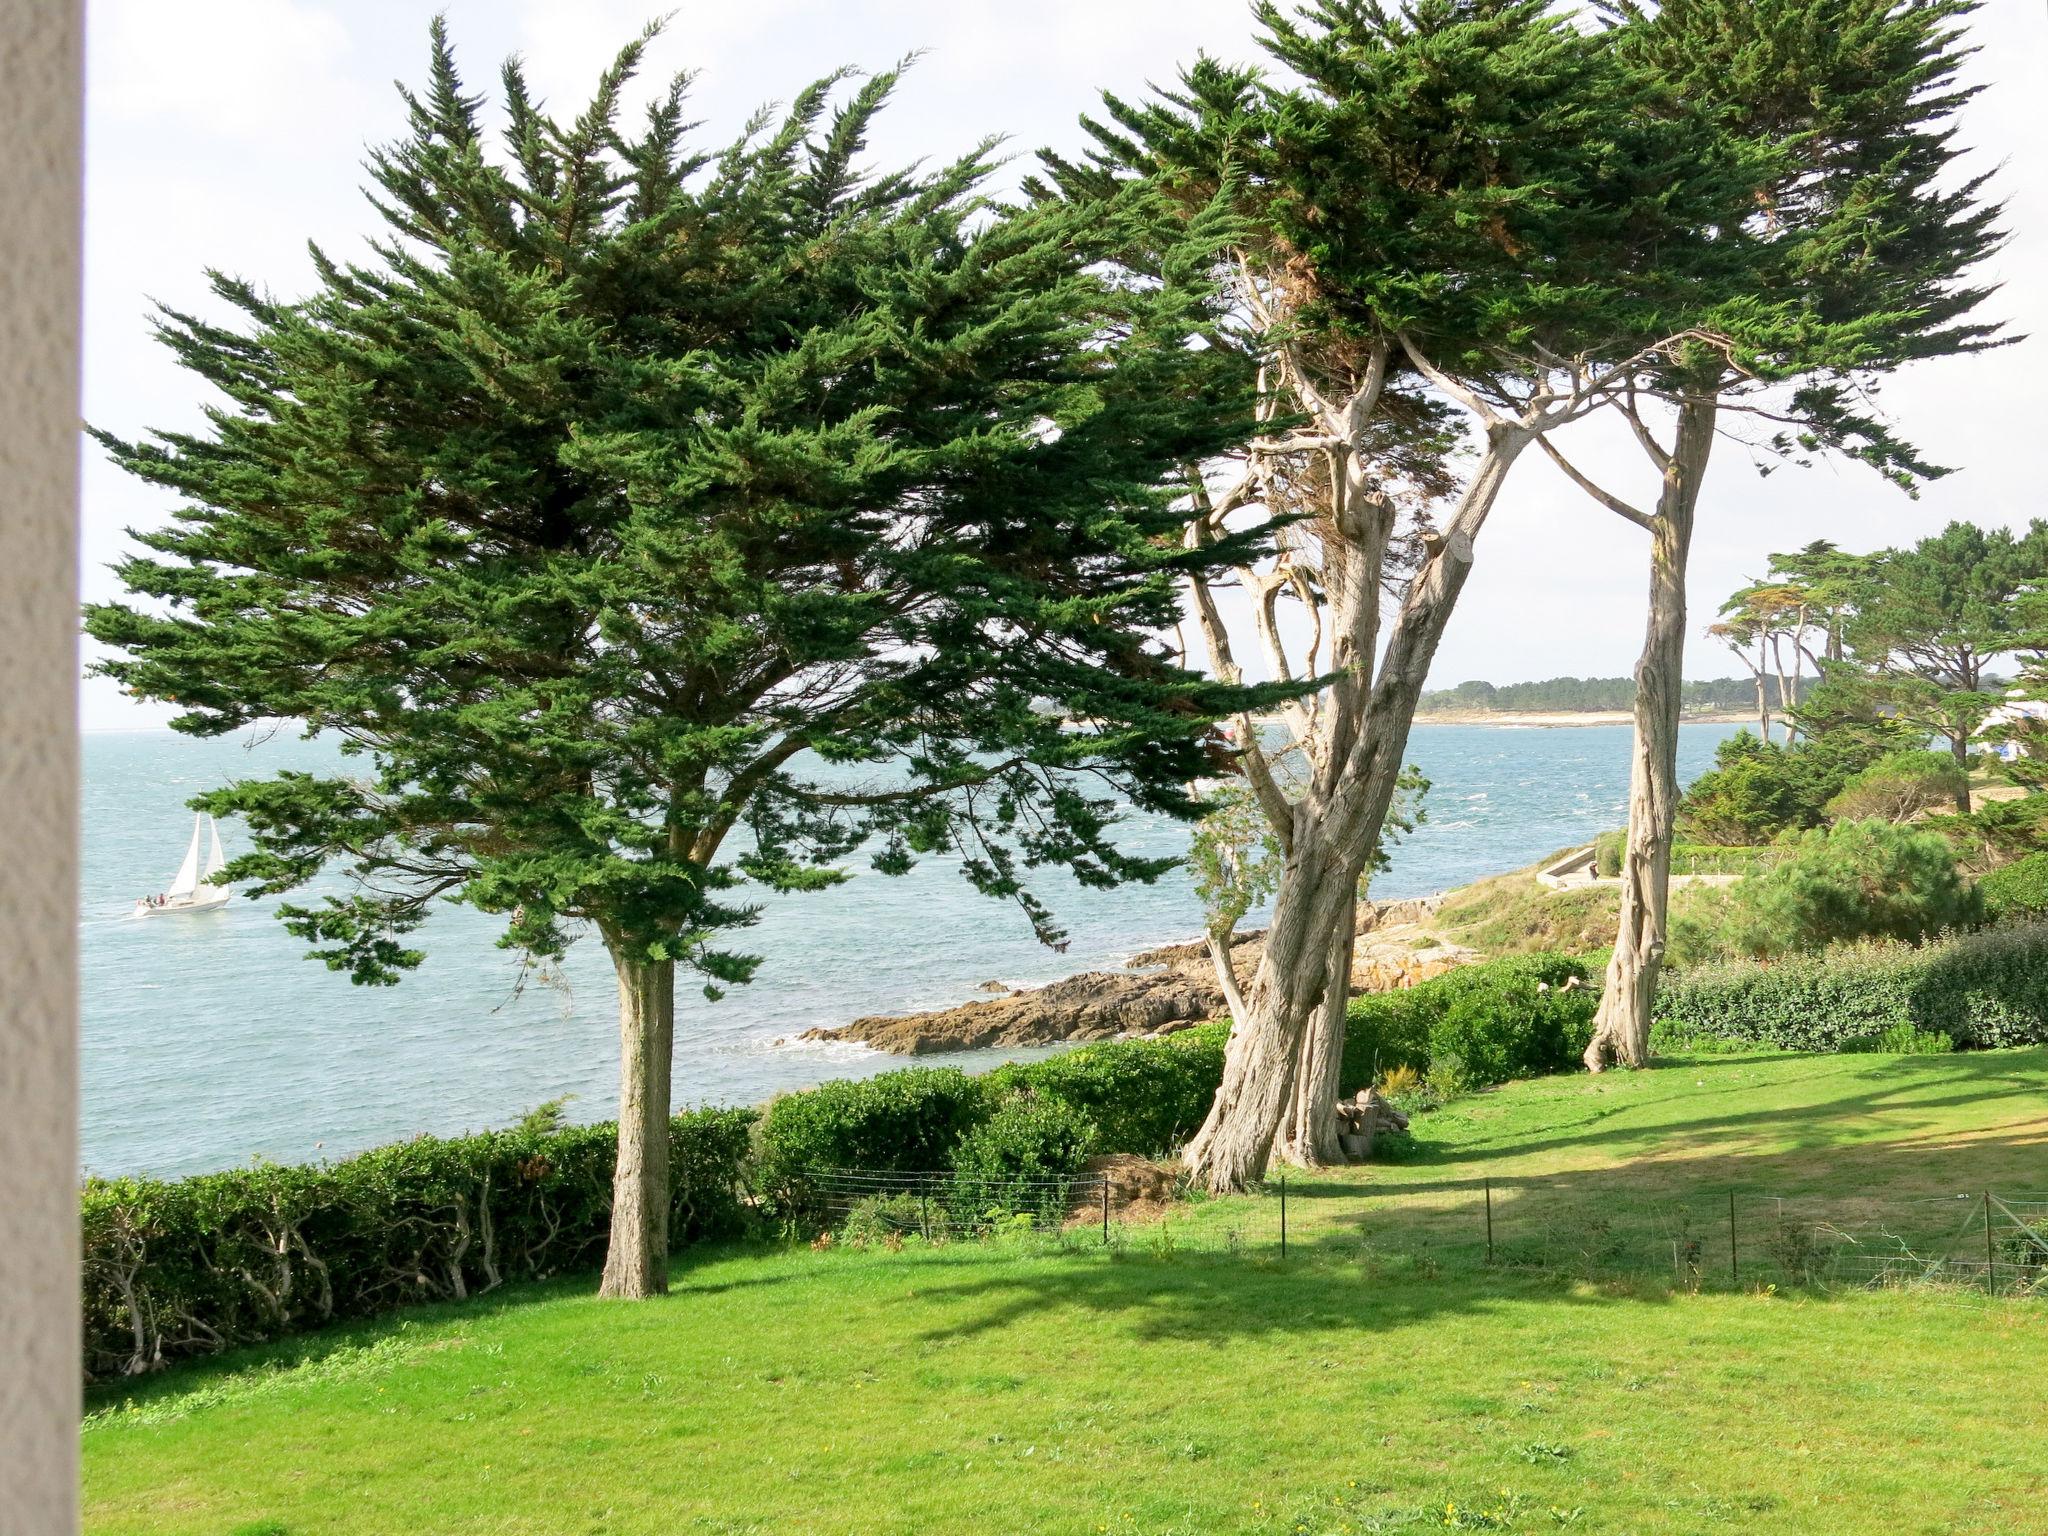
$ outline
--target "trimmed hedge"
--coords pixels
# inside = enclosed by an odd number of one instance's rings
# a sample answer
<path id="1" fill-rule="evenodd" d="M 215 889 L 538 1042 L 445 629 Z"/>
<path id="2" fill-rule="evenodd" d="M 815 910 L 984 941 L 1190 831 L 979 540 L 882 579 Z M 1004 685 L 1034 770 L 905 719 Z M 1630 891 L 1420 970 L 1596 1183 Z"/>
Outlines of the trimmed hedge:
<path id="1" fill-rule="evenodd" d="M 452 1138 L 423 1137 L 327 1165 L 262 1165 L 170 1181 L 144 1178 L 88 1179 L 82 1189 L 84 1363 L 87 1379 L 146 1371 L 172 1358 L 206 1354 L 422 1302 L 474 1296 L 510 1279 L 539 1277 L 595 1263 L 608 1238 L 617 1127 L 609 1124 L 556 1130 L 512 1130 Z M 742 1222 L 741 1173 L 754 1111 L 709 1110 L 678 1116 L 671 1125 L 672 1243 L 677 1246 L 738 1230 Z"/>
<path id="2" fill-rule="evenodd" d="M 1351 1094 L 1389 1069 L 1403 1066 L 1434 1074 L 1454 1088 L 1469 1088 L 1575 1068 L 1590 1038 L 1598 996 L 1582 963 L 1565 955 L 1539 954 L 1507 957 L 1455 970 L 1406 990 L 1354 998 L 1350 1005 L 1339 1092 Z"/>
<path id="3" fill-rule="evenodd" d="M 1097 1144 L 1097 1128 L 1088 1113 L 1055 1097 L 1017 1096 L 998 1106 L 987 1120 L 967 1131 L 954 1151 L 950 1201 L 955 1221 L 973 1227 L 1017 1213 L 1056 1218 L 1066 1210 L 1071 1183 Z"/>
<path id="4" fill-rule="evenodd" d="M 1221 1080 L 1228 1024 L 1217 1021 L 1158 1039 L 1100 1042 L 1031 1063 L 1006 1064 L 982 1079 L 997 1096 L 1024 1091 L 1060 1100 L 1086 1112 L 1097 1128 L 1095 1152 L 1159 1155 L 1186 1141 L 1202 1125 Z"/>
<path id="5" fill-rule="evenodd" d="M 1895 942 L 1868 943 L 1784 958 L 1772 963 L 1732 962 L 1701 967 L 1665 979 L 1657 1003 L 1657 1040 L 1668 1046 L 1743 1044 L 1823 1052 L 1876 1048 L 1891 1030 L 1945 1034 L 1961 1049 L 2048 1043 L 2048 923 L 1989 929 L 1918 947 Z"/>
<path id="6" fill-rule="evenodd" d="M 885 1073 L 869 1079 L 832 1081 L 773 1100 L 763 1114 L 754 1145 L 755 1183 L 768 1209 L 789 1223 L 815 1214 L 816 1199 L 809 1175 L 820 1168 L 928 1172 L 950 1169 L 954 1148 L 966 1132 L 989 1117 L 994 1104 L 985 1079 L 972 1077 L 956 1068 L 915 1068 Z"/>
<path id="7" fill-rule="evenodd" d="M 85 1371 L 91 1380 L 425 1302 L 474 1296 L 510 1279 L 540 1277 L 597 1263 L 608 1237 L 616 1128 L 610 1124 L 562 1129 L 524 1128 L 456 1138 L 421 1138 L 325 1166 L 262 1165 L 179 1180 L 89 1179 L 83 1189 Z M 917 1068 L 824 1085 L 777 1099 L 764 1110 L 705 1110 L 677 1117 L 671 1126 L 672 1240 L 676 1246 L 742 1229 L 748 1180 L 769 1213 L 794 1226 L 818 1215 L 807 1174 L 822 1167 L 959 1173 L 959 1192 L 971 1205 L 1004 1177 L 1066 1177 L 1088 1152 L 1165 1153 L 1199 1128 L 1221 1079 L 1227 1025 L 1213 1022 L 1160 1039 L 1106 1042 L 973 1077 L 953 1068 Z M 1341 1089 L 1350 1094 L 1392 1065 L 1453 1066 L 1465 1086 L 1570 1067 L 1583 1049 L 1595 1002 L 1591 990 L 1561 990 L 1584 969 L 1565 957 L 1538 954 L 1467 967 L 1404 991 L 1355 999 L 1349 1012 Z"/>

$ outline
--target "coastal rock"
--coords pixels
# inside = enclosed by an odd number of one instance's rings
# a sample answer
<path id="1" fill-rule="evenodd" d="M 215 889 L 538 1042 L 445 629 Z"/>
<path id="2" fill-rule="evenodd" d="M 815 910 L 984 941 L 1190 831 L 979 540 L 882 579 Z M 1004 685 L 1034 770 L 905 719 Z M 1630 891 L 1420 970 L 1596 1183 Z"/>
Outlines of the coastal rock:
<path id="1" fill-rule="evenodd" d="M 1087 972 L 1043 987 L 1005 991 L 1002 996 L 912 1015 L 862 1017 L 845 1026 L 813 1028 L 797 1038 L 808 1041 L 857 1042 L 894 1054 L 920 1055 L 959 1050 L 1016 1047 L 1166 1034 L 1221 1016 L 1227 1008 L 1203 942 L 1159 946 L 1133 956 L 1125 972 Z M 1354 951 L 1352 990 L 1357 993 L 1403 990 L 1476 959 L 1473 951 L 1439 941 L 1422 926 L 1440 898 L 1362 906 L 1359 939 Z M 1235 935 L 1230 956 L 1241 985 L 1249 985 L 1263 952 L 1263 932 Z"/>
<path id="2" fill-rule="evenodd" d="M 920 1014 L 862 1017 L 843 1027 L 811 1029 L 798 1038 L 823 1041 L 856 1041 L 897 1054 L 918 1055 L 944 1051 L 1025 1046 L 1167 1033 L 1218 1016 L 1225 1003 L 1213 977 L 1193 970 L 1148 973 L 1090 972 L 1000 998 Z"/>

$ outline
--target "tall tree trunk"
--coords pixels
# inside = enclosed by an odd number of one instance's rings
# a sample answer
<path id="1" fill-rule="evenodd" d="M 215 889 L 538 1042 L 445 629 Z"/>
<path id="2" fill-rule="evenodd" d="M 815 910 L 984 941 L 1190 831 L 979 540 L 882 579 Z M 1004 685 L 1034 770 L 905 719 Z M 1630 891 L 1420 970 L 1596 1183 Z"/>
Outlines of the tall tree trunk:
<path id="1" fill-rule="evenodd" d="M 1330 937 L 1323 1001 L 1303 1035 L 1295 1066 L 1290 1101 L 1275 1148 L 1275 1155 L 1296 1166 L 1315 1167 L 1344 1161 L 1336 1134 L 1335 1105 L 1339 1089 L 1348 1013 L 1357 903 L 1355 897 L 1340 916 Z"/>
<path id="2" fill-rule="evenodd" d="M 1768 745 L 1771 741 L 1771 726 L 1772 718 L 1768 700 L 1765 674 L 1760 669 L 1754 673 L 1758 714 L 1762 741 Z"/>
<path id="3" fill-rule="evenodd" d="M 1363 685 L 1372 652 L 1360 646 L 1332 693 L 1330 705 L 1339 714 L 1329 733 L 1329 757 L 1291 813 L 1291 831 L 1263 955 L 1246 1001 L 1246 1026 L 1234 1030 L 1211 1113 L 1182 1154 L 1193 1178 L 1214 1193 L 1238 1192 L 1262 1180 L 1288 1108 L 1303 1035 L 1326 999 L 1334 929 L 1353 912 L 1359 882 L 1392 803 L 1413 715 L 1435 651 L 1471 568 L 1474 541 L 1511 467 L 1535 434 L 1524 427 L 1489 425 L 1487 448 L 1450 521 L 1409 587 L 1369 691 Z M 1341 578 L 1362 586 L 1380 579 L 1376 558 Z"/>
<path id="4" fill-rule="evenodd" d="M 1969 782 L 1970 760 L 1968 735 L 1959 733 L 1948 737 L 1952 757 L 1954 758 L 1959 776 L 1957 787 L 1951 794 L 1957 814 L 1968 816 L 1972 811 L 1972 796 Z"/>
<path id="5" fill-rule="evenodd" d="M 668 1280 L 670 1188 L 669 1167 L 671 1082 L 674 1009 L 674 962 L 641 959 L 630 942 L 608 937 L 619 987 L 620 1098 L 611 1226 L 600 1297 L 638 1299 L 666 1293 Z"/>
<path id="6" fill-rule="evenodd" d="M 1585 1063 L 1595 1073 L 1612 1063 L 1646 1065 L 1651 1014 L 1668 936 L 1668 892 L 1674 820 L 1679 793 L 1676 764 L 1686 626 L 1686 571 L 1697 499 L 1712 447 L 1716 412 L 1712 403 L 1694 401 L 1681 408 L 1674 446 L 1665 470 L 1653 526 L 1649 610 L 1644 646 L 1637 665 L 1627 850 L 1622 864 L 1619 926 Z"/>

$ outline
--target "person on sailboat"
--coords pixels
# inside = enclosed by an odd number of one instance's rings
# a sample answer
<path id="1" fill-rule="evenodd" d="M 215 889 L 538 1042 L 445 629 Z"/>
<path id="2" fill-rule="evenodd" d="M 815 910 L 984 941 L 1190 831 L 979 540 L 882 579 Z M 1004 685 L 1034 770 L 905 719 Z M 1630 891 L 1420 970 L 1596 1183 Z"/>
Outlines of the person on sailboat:
<path id="1" fill-rule="evenodd" d="M 174 911 L 202 911 L 219 907 L 230 899 L 231 891 L 216 878 L 224 868 L 226 862 L 218 828 L 212 817 L 200 813 L 195 815 L 191 841 L 183 862 L 167 891 L 137 899 L 134 915 L 142 916 Z M 200 863 L 202 829 L 210 832 L 211 844 L 203 872 Z"/>

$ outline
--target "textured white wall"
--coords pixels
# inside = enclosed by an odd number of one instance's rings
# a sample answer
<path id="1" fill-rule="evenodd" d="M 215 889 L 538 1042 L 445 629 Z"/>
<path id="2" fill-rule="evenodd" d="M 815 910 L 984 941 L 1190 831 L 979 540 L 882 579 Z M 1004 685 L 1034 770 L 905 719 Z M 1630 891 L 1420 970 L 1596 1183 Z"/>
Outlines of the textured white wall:
<path id="1" fill-rule="evenodd" d="M 79 1387 L 77 1137 L 77 540 L 82 52 L 80 0 L 0 0 L 0 308 L 0 848 L 7 849 L 7 878 L 0 880 L 0 1320 L 0 1536 L 57 1536 L 76 1530 Z"/>

